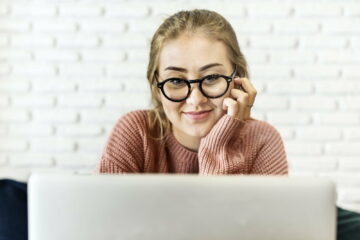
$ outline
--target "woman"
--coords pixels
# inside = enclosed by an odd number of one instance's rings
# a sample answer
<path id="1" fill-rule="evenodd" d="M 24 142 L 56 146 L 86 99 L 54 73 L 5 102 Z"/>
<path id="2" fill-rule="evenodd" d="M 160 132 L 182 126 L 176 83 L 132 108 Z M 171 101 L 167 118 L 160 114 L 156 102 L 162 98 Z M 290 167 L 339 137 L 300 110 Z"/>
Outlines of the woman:
<path id="1" fill-rule="evenodd" d="M 244 56 L 241 52 L 233 28 L 222 16 L 214 12 L 205 10 L 194 10 L 192 11 L 181 11 L 166 19 L 153 36 L 151 45 L 147 76 L 151 91 L 154 110 L 141 110 L 128 113 L 119 120 L 113 130 L 98 167 L 99 173 L 196 173 L 204 175 L 211 174 L 244 174 L 283 175 L 289 172 L 283 143 L 278 132 L 267 123 L 251 118 L 251 108 L 255 102 L 256 91 L 248 79 L 247 65 Z"/>

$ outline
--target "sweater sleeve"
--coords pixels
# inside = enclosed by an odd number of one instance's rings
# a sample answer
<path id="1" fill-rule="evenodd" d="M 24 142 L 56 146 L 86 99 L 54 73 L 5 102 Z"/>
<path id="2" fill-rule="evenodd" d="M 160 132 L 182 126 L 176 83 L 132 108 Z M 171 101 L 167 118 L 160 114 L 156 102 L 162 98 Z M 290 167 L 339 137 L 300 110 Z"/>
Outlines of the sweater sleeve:
<path id="1" fill-rule="evenodd" d="M 242 153 L 234 150 L 230 141 L 235 131 L 240 128 L 244 125 L 244 121 L 240 121 L 235 119 L 228 115 L 224 115 L 214 126 L 211 130 L 208 135 L 201 140 L 198 154 L 199 162 L 199 173 L 204 175 L 221 174 L 231 174 L 240 173 L 243 168 L 244 161 L 244 157 Z"/>
<path id="2" fill-rule="evenodd" d="M 142 172 L 142 168 L 144 156 L 143 144 L 142 129 L 145 119 L 142 117 L 141 112 L 134 112 L 126 115 L 119 120 L 113 129 L 106 146 L 96 171 L 99 173 L 137 173 Z"/>
<path id="3" fill-rule="evenodd" d="M 256 126 L 251 126 L 252 130 L 247 132 L 245 137 L 240 136 L 246 122 L 237 120 L 225 114 L 215 125 L 208 135 L 201 140 L 198 157 L 199 159 L 199 172 L 204 175 L 213 174 L 258 174 L 264 175 L 287 174 L 288 167 L 284 147 L 280 136 L 276 130 L 268 124 L 262 122 Z"/>

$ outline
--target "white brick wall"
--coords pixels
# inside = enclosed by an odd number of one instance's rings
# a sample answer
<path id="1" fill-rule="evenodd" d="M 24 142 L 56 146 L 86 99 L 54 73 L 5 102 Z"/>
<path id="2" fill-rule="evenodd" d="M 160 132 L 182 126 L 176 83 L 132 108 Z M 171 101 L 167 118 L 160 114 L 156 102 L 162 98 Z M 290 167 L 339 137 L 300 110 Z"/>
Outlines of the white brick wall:
<path id="1" fill-rule="evenodd" d="M 26 180 L 30 172 L 44 171 L 65 172 L 91 172 L 98 161 L 108 136 L 116 120 L 123 114 L 134 109 L 149 107 L 149 95 L 146 79 L 146 70 L 150 40 L 155 30 L 164 18 L 181 9 L 204 8 L 215 10 L 224 15 L 232 24 L 237 34 L 240 45 L 249 63 L 251 78 L 259 93 L 254 109 L 254 116 L 269 122 L 279 130 L 285 142 L 292 175 L 330 176 L 337 181 L 339 189 L 339 205 L 360 211 L 360 62 L 360 2 L 354 0 L 302 1 L 280 0 L 245 0 L 241 1 L 219 0 L 200 1 L 196 0 L 158 0 L 154 1 L 138 0 L 81 0 L 52 1 L 42 0 L 1 0 L 0 8 L 0 177 L 10 177 Z"/>

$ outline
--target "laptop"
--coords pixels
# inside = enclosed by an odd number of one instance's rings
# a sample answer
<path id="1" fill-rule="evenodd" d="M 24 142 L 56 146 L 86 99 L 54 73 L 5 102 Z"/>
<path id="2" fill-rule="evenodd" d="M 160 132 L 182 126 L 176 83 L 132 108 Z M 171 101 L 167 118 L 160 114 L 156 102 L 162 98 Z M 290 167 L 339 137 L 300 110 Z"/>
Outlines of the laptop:
<path id="1" fill-rule="evenodd" d="M 271 177 L 228 175 L 219 176 L 140 174 L 106 175 L 67 175 L 35 174 L 30 177 L 28 189 L 29 219 L 29 240 L 183 240 L 240 240 L 256 239 L 279 240 L 335 240 L 336 232 L 336 220 L 335 187 L 333 182 L 327 179 L 296 177 Z"/>

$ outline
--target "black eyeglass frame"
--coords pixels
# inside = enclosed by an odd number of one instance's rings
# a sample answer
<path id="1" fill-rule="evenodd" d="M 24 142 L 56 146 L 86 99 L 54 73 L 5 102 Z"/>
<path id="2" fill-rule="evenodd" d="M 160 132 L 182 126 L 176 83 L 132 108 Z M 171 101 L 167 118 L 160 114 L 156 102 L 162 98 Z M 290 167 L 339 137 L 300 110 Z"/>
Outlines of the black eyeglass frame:
<path id="1" fill-rule="evenodd" d="M 199 88 L 201 92 L 205 97 L 210 98 L 217 98 L 221 97 L 226 94 L 229 88 L 230 84 L 230 83 L 236 75 L 237 70 L 236 66 L 235 69 L 233 73 L 229 76 L 224 75 L 220 74 L 215 74 L 207 75 L 199 79 L 189 80 L 184 79 L 180 78 L 171 78 L 167 79 L 162 82 L 157 82 L 157 86 L 168 100 L 175 102 L 181 102 L 187 99 L 189 96 L 191 92 L 191 84 L 195 83 L 199 83 Z M 227 82 L 227 86 L 225 91 L 221 94 L 217 96 L 210 96 L 205 93 L 202 88 L 202 84 L 205 79 L 212 76 L 216 76 L 224 78 Z M 184 98 L 177 100 L 172 99 L 168 97 L 165 93 L 164 88 L 165 83 L 172 80 L 178 80 L 183 81 L 187 84 L 188 88 L 188 94 Z M 156 81 L 158 81 L 157 79 L 156 77 Z"/>

